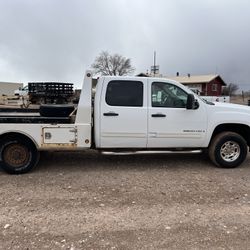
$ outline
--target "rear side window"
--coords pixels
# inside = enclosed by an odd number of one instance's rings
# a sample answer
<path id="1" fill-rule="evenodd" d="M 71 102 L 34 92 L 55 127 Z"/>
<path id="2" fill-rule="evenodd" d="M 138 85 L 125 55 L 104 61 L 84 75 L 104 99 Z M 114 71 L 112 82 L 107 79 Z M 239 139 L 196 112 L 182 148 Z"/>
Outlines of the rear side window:
<path id="1" fill-rule="evenodd" d="M 106 94 L 106 103 L 111 106 L 127 106 L 138 107 L 143 106 L 143 83 L 139 81 L 112 81 L 108 83 Z"/>

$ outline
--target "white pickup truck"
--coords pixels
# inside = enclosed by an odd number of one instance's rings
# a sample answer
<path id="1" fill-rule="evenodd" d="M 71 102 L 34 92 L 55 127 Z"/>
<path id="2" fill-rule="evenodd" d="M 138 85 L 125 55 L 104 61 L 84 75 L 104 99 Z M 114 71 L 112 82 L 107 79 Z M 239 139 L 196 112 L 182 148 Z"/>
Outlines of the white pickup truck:
<path id="1" fill-rule="evenodd" d="M 111 76 L 99 77 L 94 95 L 92 89 L 92 71 L 86 71 L 78 107 L 67 116 L 56 106 L 48 107 L 59 111 L 53 116 L 47 112 L 19 114 L 12 114 L 1 112 L 0 117 L 0 166 L 7 172 L 13 174 L 27 173 L 37 164 L 39 157 L 39 151 L 57 150 L 81 150 L 94 149 L 108 151 L 163 151 L 184 152 L 182 151 L 203 150 L 208 151 L 211 160 L 217 166 L 229 168 L 239 166 L 246 158 L 250 144 L 250 107 L 225 103 L 213 103 L 202 100 L 190 90 L 176 81 L 159 78 Z"/>
<path id="2" fill-rule="evenodd" d="M 24 87 L 21 87 L 18 89 L 14 91 L 14 95 L 21 96 L 27 96 L 28 94 L 28 85 Z"/>

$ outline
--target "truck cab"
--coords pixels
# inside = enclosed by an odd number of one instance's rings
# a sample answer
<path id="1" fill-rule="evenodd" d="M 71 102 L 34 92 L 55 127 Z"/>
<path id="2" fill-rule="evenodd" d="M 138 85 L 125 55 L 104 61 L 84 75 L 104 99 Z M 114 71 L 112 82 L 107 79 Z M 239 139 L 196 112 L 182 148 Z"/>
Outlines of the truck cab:
<path id="1" fill-rule="evenodd" d="M 97 148 L 188 148 L 203 147 L 206 139 L 207 125 L 207 119 L 206 104 L 198 101 L 192 106 L 187 109 L 188 99 L 192 92 L 179 83 L 170 80 L 145 77 L 138 78 L 128 77 L 104 77 L 99 79 L 96 91 L 94 108 L 95 112 L 94 118 L 95 144 Z"/>

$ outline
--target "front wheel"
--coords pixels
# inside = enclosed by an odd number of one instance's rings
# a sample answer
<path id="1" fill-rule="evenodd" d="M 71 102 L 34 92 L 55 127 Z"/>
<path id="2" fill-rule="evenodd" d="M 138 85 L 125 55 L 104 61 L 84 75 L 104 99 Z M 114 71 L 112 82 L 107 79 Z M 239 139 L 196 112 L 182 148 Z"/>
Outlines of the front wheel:
<path id="1" fill-rule="evenodd" d="M 213 138 L 211 143 L 209 147 L 209 156 L 211 160 L 216 166 L 226 168 L 232 168 L 237 167 L 242 163 L 243 163 L 246 158 L 248 150 L 248 147 L 246 142 L 244 138 L 240 135 L 236 133 L 232 132 L 224 132 L 217 135 Z"/>
<path id="2" fill-rule="evenodd" d="M 21 174 L 29 172 L 37 163 L 39 158 L 39 153 L 36 148 L 34 144 L 28 140 L 24 138 L 19 137 L 13 138 L 15 137 L 11 138 L 6 138 L 1 142 L 0 153 L 0 166 L 1 166 L 3 170 L 10 174 Z"/>

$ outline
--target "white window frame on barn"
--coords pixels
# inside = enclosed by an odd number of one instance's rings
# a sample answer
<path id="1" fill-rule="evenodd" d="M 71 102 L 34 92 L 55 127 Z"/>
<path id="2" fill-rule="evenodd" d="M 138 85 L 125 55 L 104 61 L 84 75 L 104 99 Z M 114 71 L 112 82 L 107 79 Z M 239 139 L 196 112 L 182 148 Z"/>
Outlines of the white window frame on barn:
<path id="1" fill-rule="evenodd" d="M 217 91 L 217 84 L 212 84 L 212 91 Z"/>

